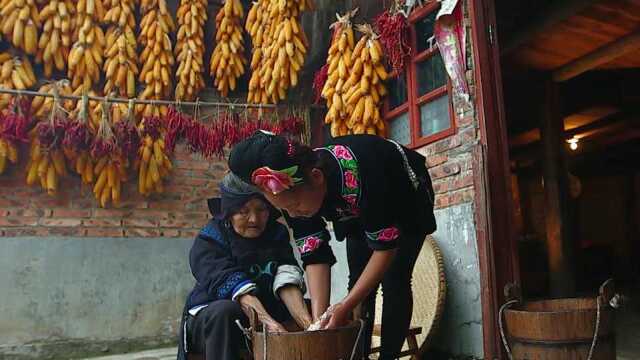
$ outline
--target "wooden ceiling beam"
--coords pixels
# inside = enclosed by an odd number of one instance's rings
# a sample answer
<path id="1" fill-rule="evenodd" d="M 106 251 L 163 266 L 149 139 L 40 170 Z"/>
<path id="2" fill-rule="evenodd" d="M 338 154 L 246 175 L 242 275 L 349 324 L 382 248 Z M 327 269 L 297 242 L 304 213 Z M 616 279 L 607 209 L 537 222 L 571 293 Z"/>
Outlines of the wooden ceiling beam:
<path id="1" fill-rule="evenodd" d="M 602 0 L 566 0 L 564 1 L 555 1 L 527 26 L 522 31 L 507 39 L 501 49 L 501 56 L 506 55 L 517 49 L 539 33 L 548 30 L 558 23 L 583 10 L 595 3 Z"/>
<path id="2" fill-rule="evenodd" d="M 595 50 L 557 69 L 553 73 L 553 80 L 557 82 L 562 82 L 573 78 L 585 72 L 612 61 L 630 52 L 640 49 L 640 30 L 622 37 Z"/>

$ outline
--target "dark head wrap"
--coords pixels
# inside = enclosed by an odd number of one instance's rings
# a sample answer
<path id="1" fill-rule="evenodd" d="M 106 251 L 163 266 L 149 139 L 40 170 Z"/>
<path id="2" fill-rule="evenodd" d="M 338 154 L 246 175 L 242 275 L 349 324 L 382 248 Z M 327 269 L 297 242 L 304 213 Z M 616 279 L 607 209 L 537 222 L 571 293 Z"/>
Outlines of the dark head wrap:
<path id="1" fill-rule="evenodd" d="M 304 169 L 302 162 L 309 158 L 309 156 L 313 156 L 313 151 L 310 149 L 282 136 L 276 135 L 263 131 L 258 131 L 248 138 L 242 141 L 233 147 L 230 153 L 228 164 L 232 172 L 246 182 L 253 184 L 252 176 L 257 169 L 267 167 L 273 170 L 282 171 L 286 169 L 295 170 L 289 174 L 296 184 L 303 179 Z"/>
<path id="2" fill-rule="evenodd" d="M 254 198 L 260 198 L 264 200 L 259 191 L 254 187 L 243 181 L 232 173 L 230 173 L 225 176 L 220 184 L 220 189 L 221 197 L 217 198 L 208 199 L 208 206 L 212 215 L 219 218 L 226 219 L 237 211 L 249 201 Z"/>

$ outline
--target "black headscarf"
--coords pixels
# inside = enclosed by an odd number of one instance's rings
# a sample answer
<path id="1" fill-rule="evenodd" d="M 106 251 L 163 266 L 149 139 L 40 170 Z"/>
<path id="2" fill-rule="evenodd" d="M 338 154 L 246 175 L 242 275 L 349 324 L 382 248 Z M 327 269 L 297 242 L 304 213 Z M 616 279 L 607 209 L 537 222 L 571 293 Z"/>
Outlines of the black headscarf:
<path id="1" fill-rule="evenodd" d="M 249 201 L 254 198 L 259 198 L 268 203 L 256 188 L 247 183 L 232 173 L 230 173 L 225 176 L 220 184 L 220 189 L 221 197 L 208 199 L 208 206 L 212 215 L 217 218 L 226 219 L 236 212 Z"/>
<path id="2" fill-rule="evenodd" d="M 242 141 L 233 147 L 230 153 L 228 164 L 232 172 L 244 181 L 248 183 L 252 183 L 252 174 L 257 169 L 266 166 L 274 170 L 283 170 L 298 165 L 298 170 L 292 177 L 303 178 L 303 167 L 301 166 L 302 157 L 313 156 L 312 150 L 282 136 L 263 131 L 258 131 L 250 137 Z"/>

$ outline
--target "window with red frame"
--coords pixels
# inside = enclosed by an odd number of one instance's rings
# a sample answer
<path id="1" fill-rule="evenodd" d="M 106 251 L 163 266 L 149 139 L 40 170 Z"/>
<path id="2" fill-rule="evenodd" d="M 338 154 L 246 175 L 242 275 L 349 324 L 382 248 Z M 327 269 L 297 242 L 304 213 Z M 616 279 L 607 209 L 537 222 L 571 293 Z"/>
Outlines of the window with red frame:
<path id="1" fill-rule="evenodd" d="M 436 14 L 440 4 L 433 3 L 413 12 L 409 18 L 410 25 L 411 57 L 407 64 L 405 73 L 388 81 L 389 94 L 387 98 L 385 109 L 385 119 L 388 123 L 388 137 L 406 146 L 413 148 L 421 146 L 451 135 L 455 132 L 455 126 L 450 95 L 450 86 L 447 73 L 433 37 Z"/>

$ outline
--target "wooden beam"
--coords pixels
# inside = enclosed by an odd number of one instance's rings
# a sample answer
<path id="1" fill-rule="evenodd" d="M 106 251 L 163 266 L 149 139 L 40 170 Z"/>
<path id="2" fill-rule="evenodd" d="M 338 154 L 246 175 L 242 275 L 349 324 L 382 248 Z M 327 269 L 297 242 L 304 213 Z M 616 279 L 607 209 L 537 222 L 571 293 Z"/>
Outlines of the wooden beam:
<path id="1" fill-rule="evenodd" d="M 585 72 L 612 61 L 630 52 L 640 49 L 640 30 L 620 38 L 597 49 L 559 68 L 553 72 L 553 80 L 557 82 L 562 82 L 575 77 Z"/>
<path id="2" fill-rule="evenodd" d="M 539 16 L 526 26 L 524 30 L 507 39 L 501 51 L 501 56 L 506 55 L 517 49 L 536 35 L 541 32 L 548 30 L 556 24 L 585 9 L 600 0 L 566 0 L 564 1 L 553 1 L 551 5 L 543 11 L 541 11 Z"/>
<path id="3" fill-rule="evenodd" d="M 569 218 L 568 173 L 563 123 L 559 108 L 558 84 L 548 79 L 544 107 L 544 114 L 541 125 L 542 155 L 542 161 L 544 181 L 545 208 L 546 237 L 550 282 L 550 296 L 555 297 L 565 297 L 574 295 L 575 289 L 575 272 L 573 262 L 574 246 Z"/>

